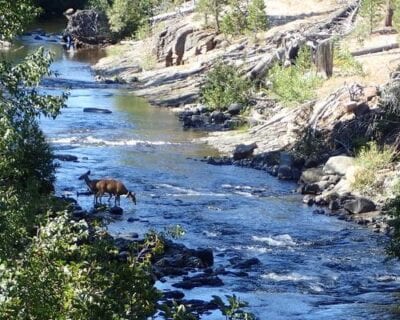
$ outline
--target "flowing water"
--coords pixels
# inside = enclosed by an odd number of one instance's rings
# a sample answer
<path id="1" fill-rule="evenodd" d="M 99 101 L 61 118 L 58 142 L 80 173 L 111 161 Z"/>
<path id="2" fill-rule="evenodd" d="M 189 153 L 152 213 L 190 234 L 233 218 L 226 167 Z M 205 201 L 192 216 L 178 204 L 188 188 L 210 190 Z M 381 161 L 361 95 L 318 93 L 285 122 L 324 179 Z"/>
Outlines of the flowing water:
<path id="1" fill-rule="evenodd" d="M 60 45 L 45 37 L 34 41 L 32 37 L 23 37 L 9 55 L 21 57 L 41 44 L 55 52 L 55 61 L 51 68 L 60 75 L 46 91 L 57 95 L 61 89 L 57 84 L 85 80 L 93 84 L 69 90 L 68 106 L 55 121 L 47 119 L 42 120 L 42 126 L 56 153 L 76 155 L 80 162 L 61 162 L 57 172 L 57 193 L 62 194 L 73 194 L 86 188 L 77 177 L 90 169 L 94 178 L 111 177 L 124 181 L 128 188 L 137 192 L 138 203 L 136 207 L 126 199 L 120 199 L 125 214 L 120 218 L 112 220 L 109 225 L 110 232 L 117 235 L 144 234 L 150 227 L 161 231 L 166 227 L 180 223 L 188 233 L 180 241 L 190 247 L 212 247 L 216 257 L 215 265 L 229 268 L 231 259 L 258 257 L 262 263 L 252 269 L 247 277 L 222 276 L 225 286 L 221 288 L 199 288 L 184 292 L 187 298 L 198 298 L 208 300 L 215 294 L 221 296 L 234 293 L 250 304 L 250 310 L 261 319 L 395 319 L 396 293 L 400 291 L 400 265 L 395 261 L 386 261 L 384 250 L 384 238 L 362 227 L 330 217 L 312 214 L 313 209 L 303 205 L 299 196 L 293 193 L 294 184 L 281 182 L 261 171 L 229 166 L 215 167 L 196 160 L 215 151 L 204 145 L 192 142 L 202 134 L 182 130 L 175 116 L 168 110 L 152 107 L 127 90 L 119 89 L 96 88 L 90 66 L 103 54 L 99 51 L 65 52 Z M 83 113 L 83 107 L 97 107 L 111 110 L 112 114 Z M 92 206 L 92 197 L 79 196 L 78 200 L 82 206 L 88 209 Z M 221 319 L 221 315 L 213 313 L 202 319 Z M 171 281 L 157 284 L 161 288 L 169 288 Z M 140 219 L 132 223 L 127 222 L 129 218 Z"/>

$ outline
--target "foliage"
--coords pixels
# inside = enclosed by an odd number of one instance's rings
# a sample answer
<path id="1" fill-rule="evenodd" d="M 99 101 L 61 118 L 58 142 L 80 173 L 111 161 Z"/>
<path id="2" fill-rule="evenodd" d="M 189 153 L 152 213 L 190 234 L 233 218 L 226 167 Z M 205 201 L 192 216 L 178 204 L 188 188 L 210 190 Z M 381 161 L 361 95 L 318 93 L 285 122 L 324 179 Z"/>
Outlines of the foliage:
<path id="1" fill-rule="evenodd" d="M 242 308 L 247 307 L 248 303 L 241 300 L 237 296 L 233 294 L 232 296 L 226 295 L 228 302 L 227 306 L 222 299 L 218 296 L 213 296 L 212 302 L 218 306 L 222 313 L 226 318 L 228 320 L 242 319 L 245 320 L 254 320 L 255 318 L 253 314 L 243 311 Z"/>
<path id="2" fill-rule="evenodd" d="M 114 0 L 110 8 L 107 12 L 111 30 L 116 33 L 123 37 L 128 36 L 134 35 L 139 27 L 144 24 L 148 23 L 148 18 L 152 16 L 156 7 L 159 3 L 159 0 L 141 0 L 137 1 L 123 0 Z"/>
<path id="3" fill-rule="evenodd" d="M 302 103 L 315 97 L 315 89 L 321 84 L 321 79 L 317 76 L 315 72 L 311 67 L 311 62 L 310 51 L 307 49 L 301 49 L 300 51 L 295 65 L 287 67 L 276 64 L 273 66 L 269 72 L 268 77 L 272 84 L 270 91 L 279 101 L 288 106 L 298 103 Z"/>
<path id="4" fill-rule="evenodd" d="M 265 5 L 264 0 L 253 0 L 249 3 L 244 3 L 238 0 L 228 0 L 228 12 L 223 16 L 221 24 L 221 30 L 225 35 L 229 35 L 236 36 L 245 34 L 247 32 L 251 32 L 255 36 L 257 32 L 262 31 L 266 31 L 268 28 L 268 19 L 265 11 L 266 9 Z"/>
<path id="5" fill-rule="evenodd" d="M 361 63 L 356 60 L 352 55 L 349 49 L 338 42 L 337 41 L 335 45 L 334 56 L 334 66 L 340 70 L 340 74 L 345 76 L 360 75 L 364 75 L 363 67 Z"/>
<path id="6" fill-rule="evenodd" d="M 234 103 L 248 104 L 251 85 L 250 81 L 242 78 L 238 71 L 234 66 L 222 62 L 218 62 L 211 71 L 208 72 L 205 83 L 202 87 L 200 93 L 201 101 L 211 108 L 224 110 L 230 105 Z"/>
<path id="7" fill-rule="evenodd" d="M 54 179 L 54 168 L 51 150 L 36 120 L 39 116 L 56 117 L 64 103 L 66 96 L 62 95 L 57 97 L 39 94 L 36 88 L 42 76 L 49 74 L 49 66 L 52 60 L 50 54 L 41 49 L 28 57 L 18 65 L 12 65 L 4 61 L 0 61 L 0 86 L 2 90 L 0 94 L 0 152 L 1 156 L 0 169 L 0 197 L 1 201 L 0 214 L 1 218 L 0 225 L 0 258 L 5 259 L 14 257 L 35 233 L 35 227 L 40 222 L 47 207 L 45 199 L 52 190 Z"/>
<path id="8" fill-rule="evenodd" d="M 144 319 L 155 313 L 155 302 L 159 296 L 153 285 L 150 275 L 150 263 L 148 257 L 140 262 L 133 254 L 139 252 L 141 248 L 132 248 L 132 253 L 123 262 L 118 257 L 118 250 L 103 231 L 93 232 L 85 221 L 74 222 L 66 212 L 50 218 L 47 223 L 40 228 L 36 237 L 22 259 L 11 268 L 4 271 L 3 278 L 10 279 L 6 284 L 7 289 L 3 292 L 4 300 L 0 310 L 1 318 L 18 319 Z"/>
<path id="9" fill-rule="evenodd" d="M 368 23 L 369 32 L 372 33 L 373 29 L 382 18 L 382 14 L 381 9 L 382 11 L 383 0 L 363 0 L 361 3 L 360 11 L 360 15 L 365 19 L 366 19 L 367 25 Z"/>
<path id="10" fill-rule="evenodd" d="M 247 16 L 248 29 L 253 32 L 266 31 L 268 28 L 268 19 L 266 15 L 266 10 L 265 1 L 263 0 L 251 0 L 253 1 L 249 4 L 248 11 L 248 18 Z"/>
<path id="11" fill-rule="evenodd" d="M 242 8 L 241 1 L 237 0 L 228 0 L 229 5 L 230 9 L 228 13 L 224 15 L 222 19 L 221 26 L 221 31 L 226 35 L 234 35 L 232 36 L 243 34 L 244 31 L 247 30 L 247 17 L 246 19 L 247 14 L 244 8 Z"/>
<path id="12" fill-rule="evenodd" d="M 0 0 L 0 41 L 7 41 L 11 40 L 18 34 L 22 32 L 24 26 L 33 20 L 39 12 L 32 4 L 31 0 L 15 0 L 11 1 L 7 0 Z"/>
<path id="13" fill-rule="evenodd" d="M 95 9 L 102 12 L 107 13 L 111 6 L 112 1 L 106 0 L 88 0 L 86 5 L 88 8 Z"/>
<path id="14" fill-rule="evenodd" d="M 174 300 L 172 307 L 167 306 L 169 305 L 163 304 L 161 307 L 162 311 L 164 312 L 163 315 L 165 319 L 180 320 L 197 320 L 198 318 L 199 317 L 191 313 L 186 309 L 185 305 L 178 305 Z"/>
<path id="15" fill-rule="evenodd" d="M 221 27 L 220 24 L 221 13 L 224 5 L 226 5 L 227 1 L 228 0 L 199 0 L 197 3 L 196 8 L 197 12 L 198 12 L 204 15 L 205 24 L 208 25 L 208 17 L 211 16 L 213 17 L 213 26 L 217 32 L 220 32 Z"/>
<path id="16" fill-rule="evenodd" d="M 369 142 L 366 147 L 361 148 L 360 152 L 356 155 L 356 161 L 357 167 L 352 185 L 355 189 L 367 194 L 373 192 L 377 187 L 376 182 L 377 172 L 382 169 L 387 168 L 394 159 L 396 155 L 396 150 L 392 147 L 384 146 L 380 149 L 376 142 Z"/>

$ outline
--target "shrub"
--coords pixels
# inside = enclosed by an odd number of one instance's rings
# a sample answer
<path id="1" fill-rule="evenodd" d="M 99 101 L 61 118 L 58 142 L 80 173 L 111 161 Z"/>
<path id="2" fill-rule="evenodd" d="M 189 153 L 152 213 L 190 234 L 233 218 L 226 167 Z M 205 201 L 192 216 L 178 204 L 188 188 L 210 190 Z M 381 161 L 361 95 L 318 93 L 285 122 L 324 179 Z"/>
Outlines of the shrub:
<path id="1" fill-rule="evenodd" d="M 250 81 L 241 77 L 236 67 L 222 62 L 218 62 L 211 71 L 208 72 L 205 83 L 202 87 L 200 93 L 201 101 L 211 108 L 216 109 L 225 110 L 230 105 L 234 103 L 248 104 L 251 85 Z"/>
<path id="2" fill-rule="evenodd" d="M 340 70 L 340 74 L 346 76 L 359 75 L 363 76 L 364 74 L 363 68 L 362 64 L 355 59 L 348 48 L 342 45 L 338 42 L 336 42 L 334 53 L 334 66 Z"/>
<path id="3" fill-rule="evenodd" d="M 270 69 L 268 76 L 272 84 L 270 91 L 279 101 L 288 106 L 295 104 L 304 102 L 313 99 L 315 96 L 315 89 L 321 84 L 321 78 L 317 76 L 315 72 L 311 67 L 311 62 L 310 51 L 307 49 L 301 49 L 295 65 L 287 67 L 276 64 Z"/>
<path id="4" fill-rule="evenodd" d="M 221 31 L 226 35 L 231 35 L 235 36 L 243 34 L 247 29 L 247 14 L 243 8 L 240 1 L 236 0 L 229 0 L 229 9 L 228 13 L 224 15 L 222 19 L 221 26 Z"/>
<path id="5" fill-rule="evenodd" d="M 137 1 L 123 0 L 114 0 L 110 8 L 107 12 L 111 30 L 116 33 L 121 37 L 134 35 L 139 27 L 143 25 L 148 23 L 148 19 L 152 16 L 155 9 L 160 1 L 158 0 L 141 0 Z"/>
<path id="6" fill-rule="evenodd" d="M 357 190 L 366 194 L 369 194 L 375 191 L 379 186 L 376 185 L 377 171 L 381 170 L 387 167 L 394 159 L 396 155 L 396 151 L 393 147 L 385 146 L 379 148 L 376 142 L 371 142 L 361 149 L 356 158 L 357 169 L 354 176 L 354 180 L 352 186 Z"/>

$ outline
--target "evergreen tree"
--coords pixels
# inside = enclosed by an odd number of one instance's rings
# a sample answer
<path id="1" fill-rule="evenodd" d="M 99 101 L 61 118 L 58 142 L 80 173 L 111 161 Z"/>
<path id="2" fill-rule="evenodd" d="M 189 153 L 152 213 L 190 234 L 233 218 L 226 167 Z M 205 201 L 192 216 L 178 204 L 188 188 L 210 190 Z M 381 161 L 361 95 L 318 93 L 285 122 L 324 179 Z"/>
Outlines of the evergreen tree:
<path id="1" fill-rule="evenodd" d="M 382 18 L 382 12 L 383 0 L 363 0 L 361 4 L 360 11 L 360 15 L 364 18 L 366 19 L 370 33 L 372 33 L 373 29 Z"/>
<path id="2" fill-rule="evenodd" d="M 262 31 L 266 31 L 268 28 L 268 19 L 266 14 L 266 10 L 265 1 L 263 0 L 252 0 L 248 8 L 248 14 L 247 21 L 249 30 L 255 32 Z"/>
<path id="3" fill-rule="evenodd" d="M 197 11 L 204 15 L 205 23 L 207 26 L 208 22 L 208 17 L 211 16 L 214 18 L 214 27 L 217 32 L 220 32 L 221 28 L 221 13 L 224 5 L 226 5 L 227 1 L 225 0 L 199 0 L 196 7 Z"/>

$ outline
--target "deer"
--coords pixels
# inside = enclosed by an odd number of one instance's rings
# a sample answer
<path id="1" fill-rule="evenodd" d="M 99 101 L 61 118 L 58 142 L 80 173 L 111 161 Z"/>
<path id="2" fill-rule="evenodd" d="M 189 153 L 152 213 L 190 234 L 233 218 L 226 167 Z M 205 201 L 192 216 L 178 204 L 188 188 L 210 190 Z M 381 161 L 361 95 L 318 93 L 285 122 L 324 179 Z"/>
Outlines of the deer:
<path id="1" fill-rule="evenodd" d="M 94 193 L 94 200 L 96 205 L 98 198 L 100 203 L 101 203 L 102 196 L 106 193 L 108 193 L 109 197 L 108 201 L 111 201 L 112 196 L 115 196 L 115 201 L 114 205 L 117 206 L 117 201 L 120 206 L 120 195 L 126 195 L 126 197 L 132 199 L 132 201 L 136 206 L 136 196 L 134 192 L 129 191 L 122 182 L 117 180 L 111 179 L 90 180 L 89 176 L 90 174 L 90 170 L 79 178 L 80 180 L 84 180 L 92 193 Z"/>

